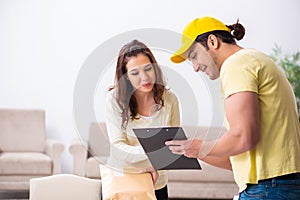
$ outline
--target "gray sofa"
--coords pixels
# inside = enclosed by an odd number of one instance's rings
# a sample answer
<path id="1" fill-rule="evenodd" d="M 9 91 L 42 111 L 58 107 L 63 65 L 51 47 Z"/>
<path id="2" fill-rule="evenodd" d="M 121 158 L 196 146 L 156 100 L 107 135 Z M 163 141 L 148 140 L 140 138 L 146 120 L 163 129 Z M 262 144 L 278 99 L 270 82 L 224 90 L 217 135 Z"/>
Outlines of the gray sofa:
<path id="1" fill-rule="evenodd" d="M 194 198 L 201 199 L 199 198 L 208 199 L 232 199 L 238 192 L 238 188 L 234 181 L 232 172 L 230 171 L 214 167 L 203 162 L 199 161 L 203 169 L 201 170 L 169 170 L 169 180 L 168 184 L 169 196 L 171 198 Z M 70 151 L 73 156 L 73 172 L 74 174 L 91 178 L 101 179 L 99 165 L 104 163 L 109 153 L 109 144 L 106 131 L 105 123 L 91 123 L 88 141 L 75 140 L 70 146 Z M 216 128 L 189 126 L 183 126 L 183 128 L 189 137 L 204 137 L 213 139 L 214 135 L 218 135 L 225 131 L 221 128 Z"/>

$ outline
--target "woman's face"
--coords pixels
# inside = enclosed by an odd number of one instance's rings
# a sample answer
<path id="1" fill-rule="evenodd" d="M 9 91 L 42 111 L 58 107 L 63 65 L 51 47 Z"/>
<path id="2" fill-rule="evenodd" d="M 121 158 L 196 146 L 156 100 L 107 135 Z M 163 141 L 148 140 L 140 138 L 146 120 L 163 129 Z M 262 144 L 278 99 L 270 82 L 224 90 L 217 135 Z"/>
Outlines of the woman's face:
<path id="1" fill-rule="evenodd" d="M 156 80 L 154 68 L 148 57 L 145 55 L 140 53 L 136 56 L 130 57 L 126 65 L 127 72 L 127 76 L 132 85 L 135 89 L 136 91 L 134 92 L 144 93 L 148 93 L 152 91 L 154 84 Z"/>

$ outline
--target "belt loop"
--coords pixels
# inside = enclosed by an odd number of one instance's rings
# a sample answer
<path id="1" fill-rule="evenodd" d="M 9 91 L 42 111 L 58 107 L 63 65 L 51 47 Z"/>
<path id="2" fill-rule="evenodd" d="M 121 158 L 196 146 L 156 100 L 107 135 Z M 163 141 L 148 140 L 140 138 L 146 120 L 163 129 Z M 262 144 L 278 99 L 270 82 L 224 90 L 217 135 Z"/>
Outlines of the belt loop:
<path id="1" fill-rule="evenodd" d="M 273 188 L 277 186 L 277 182 L 275 178 L 272 178 L 271 183 Z"/>

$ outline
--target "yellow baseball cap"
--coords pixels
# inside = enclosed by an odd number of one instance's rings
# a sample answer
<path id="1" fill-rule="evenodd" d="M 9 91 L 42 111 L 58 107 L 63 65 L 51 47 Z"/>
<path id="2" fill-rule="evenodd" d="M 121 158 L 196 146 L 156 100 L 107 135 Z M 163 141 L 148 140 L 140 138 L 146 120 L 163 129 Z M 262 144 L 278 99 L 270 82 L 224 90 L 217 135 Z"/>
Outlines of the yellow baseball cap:
<path id="1" fill-rule="evenodd" d="M 182 44 L 180 48 L 170 57 L 171 61 L 175 63 L 180 63 L 186 60 L 186 59 L 183 55 L 189 48 L 193 43 L 199 34 L 200 35 L 209 32 L 218 30 L 222 30 L 230 32 L 231 31 L 225 24 L 218 20 L 214 18 L 210 17 L 201 17 L 203 18 L 199 18 L 195 19 L 188 24 L 183 31 L 182 36 Z"/>

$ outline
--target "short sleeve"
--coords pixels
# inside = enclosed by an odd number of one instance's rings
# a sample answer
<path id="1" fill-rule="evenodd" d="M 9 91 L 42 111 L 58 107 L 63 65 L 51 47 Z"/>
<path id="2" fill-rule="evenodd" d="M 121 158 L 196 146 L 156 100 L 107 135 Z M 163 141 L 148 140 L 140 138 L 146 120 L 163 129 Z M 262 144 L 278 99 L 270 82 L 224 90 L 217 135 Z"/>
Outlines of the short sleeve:
<path id="1" fill-rule="evenodd" d="M 224 93 L 225 98 L 226 98 L 235 93 L 247 91 L 258 93 L 258 75 L 260 67 L 259 63 L 253 58 L 251 56 L 243 55 L 242 56 L 238 56 L 227 60 L 223 63 L 223 65 L 221 69 L 221 83 L 222 89 Z"/>

